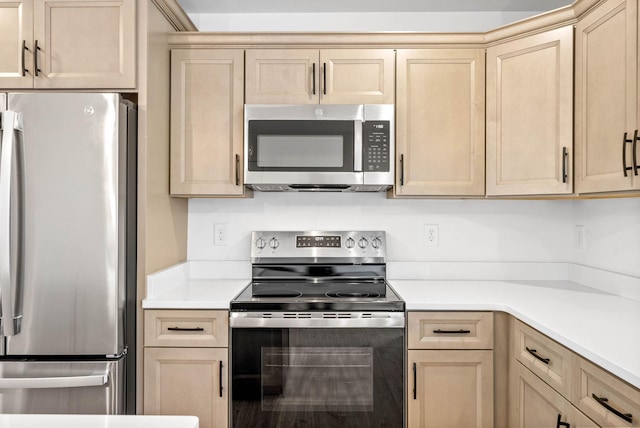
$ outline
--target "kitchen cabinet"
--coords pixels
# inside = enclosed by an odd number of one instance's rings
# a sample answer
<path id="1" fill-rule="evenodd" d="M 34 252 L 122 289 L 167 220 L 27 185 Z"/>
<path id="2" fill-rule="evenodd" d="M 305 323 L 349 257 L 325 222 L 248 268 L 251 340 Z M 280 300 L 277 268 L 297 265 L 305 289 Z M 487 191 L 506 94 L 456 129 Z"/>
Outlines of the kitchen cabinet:
<path id="1" fill-rule="evenodd" d="M 518 428 L 537 428 L 541 427 L 572 428 L 594 428 L 599 426 L 577 409 L 566 399 L 526 368 L 520 362 L 513 360 L 511 374 L 511 391 L 510 398 L 512 402 L 509 427 Z"/>
<path id="2" fill-rule="evenodd" d="M 407 426 L 424 428 L 493 427 L 494 418 L 493 397 L 493 341 L 492 330 L 486 332 L 485 327 L 473 328 L 478 325 L 482 326 L 493 323 L 492 313 L 468 313 L 408 312 L 408 339 Z M 433 335 L 440 337 L 439 341 L 422 339 Z M 488 341 L 478 340 L 478 337 L 488 337 Z"/>
<path id="3" fill-rule="evenodd" d="M 22 1 L 0 0 L 0 21 L 4 36 L 0 42 L 0 87 L 9 89 L 42 88 L 113 88 L 132 89 L 136 87 L 136 0 L 122 0 L 115 2 L 99 0 L 26 0 Z"/>
<path id="4" fill-rule="evenodd" d="M 234 196 L 241 197 L 247 194 L 243 182 L 243 99 L 244 51 L 239 49 L 171 49 L 171 138 L 170 195 L 191 197 L 204 196 Z"/>
<path id="5" fill-rule="evenodd" d="M 573 148 L 573 27 L 567 26 L 494 45 L 487 48 L 486 191 L 487 196 L 550 194 L 571 194 L 573 190 L 572 170 Z"/>
<path id="6" fill-rule="evenodd" d="M 199 417 L 201 428 L 210 428 L 228 426 L 228 311 L 180 310 L 146 310 L 145 315 L 144 382 L 144 413 L 166 415 L 194 415 Z"/>
<path id="7" fill-rule="evenodd" d="M 636 0 L 606 0 L 580 18 L 576 26 L 575 109 L 575 162 L 576 192 L 581 193 L 640 190 L 640 177 L 635 166 L 638 162 L 637 131 L 640 127 L 638 100 L 637 60 L 638 56 L 638 13 Z"/>
<path id="8" fill-rule="evenodd" d="M 640 390 L 636 389 L 590 362 L 577 356 L 574 366 L 574 379 L 572 400 L 580 410 L 603 427 L 640 427 Z"/>
<path id="9" fill-rule="evenodd" d="M 570 396 L 571 387 L 572 353 L 566 348 L 560 345 L 534 329 L 519 321 L 515 320 L 513 338 L 512 342 L 513 346 L 512 352 L 515 359 L 530 370 L 557 391 L 566 397 Z"/>
<path id="10" fill-rule="evenodd" d="M 248 49 L 246 53 L 246 104 L 394 104 L 394 66 L 395 52 L 391 49 Z"/>
<path id="11" fill-rule="evenodd" d="M 396 154 L 396 184 L 393 196 L 484 196 L 485 128 L 485 49 L 402 49 L 397 51 Z"/>

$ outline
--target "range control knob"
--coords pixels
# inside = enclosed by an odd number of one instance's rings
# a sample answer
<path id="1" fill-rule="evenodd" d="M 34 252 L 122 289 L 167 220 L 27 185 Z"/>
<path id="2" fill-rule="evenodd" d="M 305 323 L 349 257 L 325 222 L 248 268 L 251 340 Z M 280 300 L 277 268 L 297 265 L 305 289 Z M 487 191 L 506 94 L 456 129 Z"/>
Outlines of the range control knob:
<path id="1" fill-rule="evenodd" d="M 368 242 L 366 238 L 362 237 L 358 242 L 359 247 L 363 249 L 367 247 L 368 246 Z"/>
<path id="2" fill-rule="evenodd" d="M 261 237 L 256 240 L 255 244 L 258 249 L 264 249 L 266 245 L 266 240 Z"/>
<path id="3" fill-rule="evenodd" d="M 376 249 L 379 249 L 382 245 L 382 241 L 380 237 L 377 237 L 372 240 L 372 247 Z"/>
<path id="4" fill-rule="evenodd" d="M 350 249 L 354 247 L 355 245 L 355 241 L 350 236 L 345 242 L 346 247 Z"/>
<path id="5" fill-rule="evenodd" d="M 274 237 L 269 242 L 269 246 L 273 249 L 275 250 L 276 249 L 279 247 L 279 243 L 278 239 Z"/>

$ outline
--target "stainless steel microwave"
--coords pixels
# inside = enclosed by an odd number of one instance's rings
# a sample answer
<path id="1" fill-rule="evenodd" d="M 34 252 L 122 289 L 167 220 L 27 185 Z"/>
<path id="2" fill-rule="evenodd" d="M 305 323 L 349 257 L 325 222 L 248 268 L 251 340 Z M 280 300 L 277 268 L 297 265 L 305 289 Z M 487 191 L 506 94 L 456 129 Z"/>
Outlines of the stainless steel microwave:
<path id="1" fill-rule="evenodd" d="M 362 105 L 317 105 L 245 105 L 244 136 L 244 172 L 245 184 L 252 189 L 262 191 L 383 191 L 394 184 L 394 106 L 390 104 Z"/>

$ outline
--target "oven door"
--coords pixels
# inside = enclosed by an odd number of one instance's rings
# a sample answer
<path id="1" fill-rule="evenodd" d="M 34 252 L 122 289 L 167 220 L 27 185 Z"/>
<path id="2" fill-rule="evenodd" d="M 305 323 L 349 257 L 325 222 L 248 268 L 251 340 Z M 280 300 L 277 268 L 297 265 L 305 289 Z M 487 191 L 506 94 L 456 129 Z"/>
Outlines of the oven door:
<path id="1" fill-rule="evenodd" d="M 232 427 L 376 427 L 404 427 L 404 328 L 351 328 L 347 327 L 323 328 L 302 328 L 290 327 L 232 328 L 232 375 Z M 335 324 L 348 325 L 348 320 L 335 319 Z"/>

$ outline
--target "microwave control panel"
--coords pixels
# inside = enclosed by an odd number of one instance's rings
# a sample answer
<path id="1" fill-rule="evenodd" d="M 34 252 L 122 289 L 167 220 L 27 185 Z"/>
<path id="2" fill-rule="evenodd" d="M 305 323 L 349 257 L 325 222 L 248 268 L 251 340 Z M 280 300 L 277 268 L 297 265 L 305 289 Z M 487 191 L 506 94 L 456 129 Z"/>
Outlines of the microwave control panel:
<path id="1" fill-rule="evenodd" d="M 363 172 L 388 172 L 390 169 L 390 161 L 389 156 L 390 150 L 389 146 L 390 134 L 390 121 L 365 121 L 362 128 L 363 134 Z"/>

